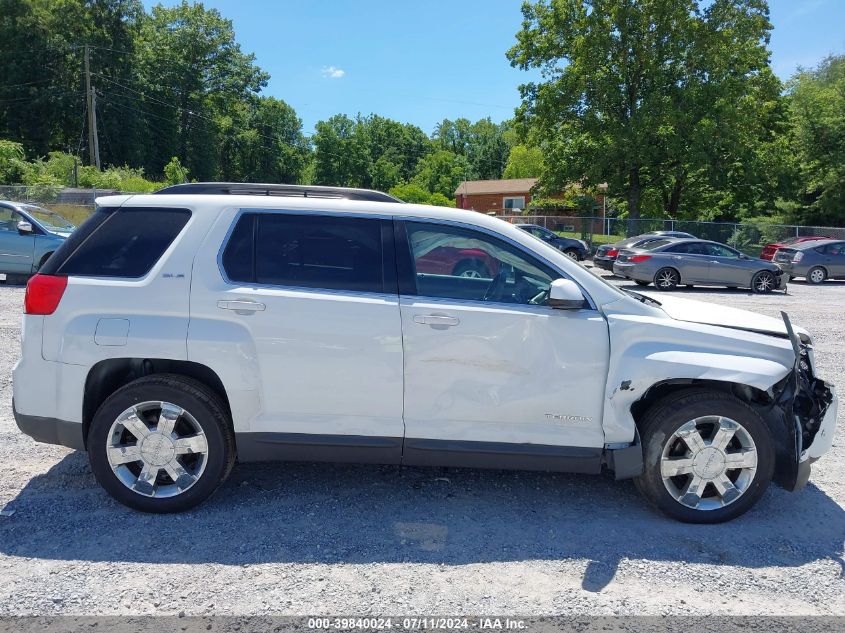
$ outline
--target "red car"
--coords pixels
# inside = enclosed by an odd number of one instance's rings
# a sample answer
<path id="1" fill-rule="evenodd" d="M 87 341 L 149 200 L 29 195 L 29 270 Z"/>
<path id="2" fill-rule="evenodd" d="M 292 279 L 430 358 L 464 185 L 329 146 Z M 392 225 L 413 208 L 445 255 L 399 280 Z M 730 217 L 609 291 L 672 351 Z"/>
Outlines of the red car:
<path id="1" fill-rule="evenodd" d="M 434 249 L 416 260 L 416 268 L 418 273 L 449 275 L 476 278 L 492 278 L 499 270 L 499 261 L 481 249 L 469 248 L 456 248 L 448 246 L 442 246 Z"/>
<path id="2" fill-rule="evenodd" d="M 819 240 L 832 239 L 832 238 L 825 236 L 803 236 L 799 237 L 795 237 L 784 240 L 781 242 L 766 244 L 762 250 L 760 258 L 766 260 L 772 260 L 778 249 L 786 247 L 803 242 Z"/>

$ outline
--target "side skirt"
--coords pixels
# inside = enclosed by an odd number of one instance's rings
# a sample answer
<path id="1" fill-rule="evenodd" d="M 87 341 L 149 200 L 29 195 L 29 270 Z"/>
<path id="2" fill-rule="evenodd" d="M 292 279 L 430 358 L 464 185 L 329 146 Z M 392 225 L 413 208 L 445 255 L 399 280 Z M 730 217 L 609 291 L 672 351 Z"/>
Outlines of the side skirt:
<path id="1" fill-rule="evenodd" d="M 456 467 L 600 474 L 602 468 L 604 451 L 600 448 L 492 442 L 422 439 L 386 437 L 281 433 L 247 433 L 235 434 L 239 462 L 270 461 L 297 461 L 390 464 L 414 466 Z"/>
<path id="2" fill-rule="evenodd" d="M 601 472 L 603 448 L 576 447 L 530 444 L 405 438 L 402 464 L 420 466 L 453 466 L 458 467 L 545 471 L 597 474 Z"/>

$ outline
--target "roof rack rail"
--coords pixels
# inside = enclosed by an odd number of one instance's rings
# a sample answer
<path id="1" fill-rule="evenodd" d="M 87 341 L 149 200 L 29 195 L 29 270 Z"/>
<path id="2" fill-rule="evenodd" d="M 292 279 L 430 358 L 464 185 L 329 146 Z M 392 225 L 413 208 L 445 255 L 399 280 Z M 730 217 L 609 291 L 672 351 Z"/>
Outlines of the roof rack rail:
<path id="1" fill-rule="evenodd" d="M 342 199 L 360 201 L 389 202 L 397 203 L 402 201 L 385 193 L 373 190 L 339 187 L 301 185 L 211 182 L 172 185 L 156 191 L 155 194 L 222 195 L 246 195 Z"/>

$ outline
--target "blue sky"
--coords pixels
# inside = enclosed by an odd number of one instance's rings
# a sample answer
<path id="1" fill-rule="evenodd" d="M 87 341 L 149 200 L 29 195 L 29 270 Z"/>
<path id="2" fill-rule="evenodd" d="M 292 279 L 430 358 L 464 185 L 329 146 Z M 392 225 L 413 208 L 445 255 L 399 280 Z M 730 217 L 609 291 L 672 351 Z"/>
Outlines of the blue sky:
<path id="1" fill-rule="evenodd" d="M 273 76 L 264 92 L 289 102 L 303 120 L 305 133 L 311 133 L 317 121 L 338 113 L 375 113 L 419 126 L 429 134 L 441 119 L 464 117 L 474 120 L 488 116 L 497 122 L 510 117 L 519 101 L 518 86 L 533 76 L 510 67 L 505 55 L 521 25 L 520 0 L 205 0 L 206 7 L 214 7 L 233 22 L 242 50 L 256 54 L 258 64 Z M 782 78 L 787 79 L 798 66 L 813 66 L 830 53 L 845 53 L 845 0 L 769 0 L 774 28 L 771 42 L 773 70 Z M 164 0 L 165 5 L 177 4 L 178 0 Z"/>

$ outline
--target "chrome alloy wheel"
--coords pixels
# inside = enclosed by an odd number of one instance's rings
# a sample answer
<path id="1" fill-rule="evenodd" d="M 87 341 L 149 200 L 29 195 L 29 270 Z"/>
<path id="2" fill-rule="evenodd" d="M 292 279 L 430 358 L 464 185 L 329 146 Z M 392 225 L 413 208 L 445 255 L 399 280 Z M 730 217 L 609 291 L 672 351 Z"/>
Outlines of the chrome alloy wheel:
<path id="1" fill-rule="evenodd" d="M 465 278 L 472 278 L 477 279 L 482 277 L 481 273 L 475 269 L 467 269 L 458 276 Z"/>
<path id="2" fill-rule="evenodd" d="M 754 289 L 758 292 L 768 292 L 774 288 L 775 281 L 774 276 L 770 273 L 759 273 L 755 280 L 755 285 Z"/>
<path id="3" fill-rule="evenodd" d="M 109 463 L 115 475 L 126 487 L 143 496 L 161 498 L 177 496 L 187 490 L 197 482 L 205 470 L 208 453 L 208 446 L 205 435 L 196 419 L 187 411 L 171 403 L 156 401 L 147 401 L 132 406 L 119 415 L 110 428 L 106 449 Z"/>
<path id="4" fill-rule="evenodd" d="M 668 492 L 682 505 L 698 510 L 715 510 L 731 504 L 741 497 L 748 489 L 754 479 L 757 467 L 757 453 L 755 443 L 746 429 L 734 420 L 719 416 L 703 416 L 684 423 L 665 444 L 660 465 L 663 482 Z"/>
<path id="5" fill-rule="evenodd" d="M 663 288 L 670 288 L 675 286 L 678 282 L 677 275 L 673 270 L 669 269 L 665 269 L 658 274 L 656 285 Z"/>
<path id="6" fill-rule="evenodd" d="M 820 268 L 816 268 L 811 271 L 810 280 L 814 283 L 820 283 L 824 281 L 826 276 L 824 271 Z"/>

